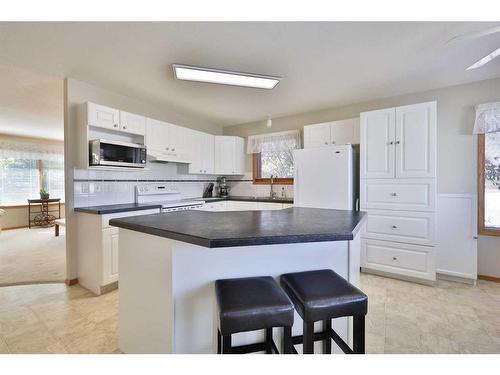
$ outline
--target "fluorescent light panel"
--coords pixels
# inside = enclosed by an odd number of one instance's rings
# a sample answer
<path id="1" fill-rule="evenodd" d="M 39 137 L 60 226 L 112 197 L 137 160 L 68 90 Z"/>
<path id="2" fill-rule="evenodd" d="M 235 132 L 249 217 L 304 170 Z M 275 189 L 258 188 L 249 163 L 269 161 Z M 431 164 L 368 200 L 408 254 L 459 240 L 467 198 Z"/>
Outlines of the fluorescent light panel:
<path id="1" fill-rule="evenodd" d="M 173 64 L 174 74 L 177 79 L 184 80 L 229 85 L 255 88 L 272 89 L 278 84 L 281 78 L 279 77 L 270 76 L 229 71 L 199 67 L 185 65 Z"/>
<path id="2" fill-rule="evenodd" d="M 469 66 L 466 70 L 470 70 L 475 69 L 481 67 L 486 64 L 493 60 L 495 58 L 500 55 L 500 48 L 499 48 L 494 51 L 481 59 L 473 64 L 474 65 Z"/>

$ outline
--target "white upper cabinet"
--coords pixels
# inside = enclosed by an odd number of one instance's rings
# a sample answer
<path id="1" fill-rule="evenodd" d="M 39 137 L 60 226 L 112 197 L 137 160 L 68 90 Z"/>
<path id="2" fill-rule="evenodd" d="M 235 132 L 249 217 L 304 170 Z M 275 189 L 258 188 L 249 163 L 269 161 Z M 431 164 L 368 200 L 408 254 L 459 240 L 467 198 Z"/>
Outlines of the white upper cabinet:
<path id="1" fill-rule="evenodd" d="M 360 122 L 360 139 L 361 143 L 360 152 L 360 178 L 394 178 L 395 162 L 395 108 L 390 108 L 369 112 L 361 113 Z"/>
<path id="2" fill-rule="evenodd" d="M 192 162 L 189 166 L 189 173 L 194 174 L 214 174 L 214 137 L 213 135 L 197 131 L 193 131 L 191 135 L 191 148 Z"/>
<path id="3" fill-rule="evenodd" d="M 145 135 L 146 125 L 146 118 L 143 116 L 123 111 L 120 111 L 120 130 L 133 134 L 141 135 Z"/>
<path id="4" fill-rule="evenodd" d="M 352 118 L 354 119 L 341 120 L 304 126 L 304 148 L 313 148 L 324 147 L 332 145 L 347 144 L 359 144 L 359 118 Z"/>
<path id="5" fill-rule="evenodd" d="M 244 174 L 244 143 L 243 138 L 231 136 L 215 136 L 215 174 L 229 175 L 234 174 Z"/>
<path id="6" fill-rule="evenodd" d="M 331 139 L 330 122 L 326 122 L 328 123 L 323 123 L 304 126 L 304 148 L 312 148 L 325 147 L 330 145 Z"/>
<path id="7" fill-rule="evenodd" d="M 192 130 L 161 121 L 147 118 L 146 121 L 146 144 L 149 154 L 158 160 L 188 163 L 192 161 L 191 154 L 191 142 L 193 137 L 189 134 Z"/>
<path id="8" fill-rule="evenodd" d="M 396 108 L 396 135 L 395 139 L 396 161 L 396 177 L 404 178 L 425 177 L 436 177 L 436 172 L 435 163 L 436 157 L 436 117 L 437 109 L 436 102 L 431 102 L 400 107 Z"/>
<path id="9" fill-rule="evenodd" d="M 430 102 L 361 113 L 361 127 L 360 172 L 361 178 L 431 178 L 436 176 L 436 117 L 437 109 L 436 102 Z"/>
<path id="10" fill-rule="evenodd" d="M 119 130 L 120 124 L 120 111 L 116 109 L 109 107 L 89 102 L 87 102 L 87 125 L 117 130 Z"/>
<path id="11" fill-rule="evenodd" d="M 351 144 L 360 144 L 359 136 L 360 118 L 351 118 L 353 119 L 340 120 L 331 122 L 330 131 L 331 143 L 332 145 Z"/>

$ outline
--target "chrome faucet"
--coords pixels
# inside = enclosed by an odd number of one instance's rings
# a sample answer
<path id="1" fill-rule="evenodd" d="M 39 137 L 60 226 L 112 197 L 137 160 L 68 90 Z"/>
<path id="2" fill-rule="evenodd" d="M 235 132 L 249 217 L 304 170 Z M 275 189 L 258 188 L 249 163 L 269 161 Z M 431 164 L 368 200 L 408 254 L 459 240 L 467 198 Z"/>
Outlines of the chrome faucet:
<path id="1" fill-rule="evenodd" d="M 270 198 L 273 199 L 275 198 L 276 194 L 274 191 L 274 178 L 277 176 L 271 175 L 270 178 Z"/>

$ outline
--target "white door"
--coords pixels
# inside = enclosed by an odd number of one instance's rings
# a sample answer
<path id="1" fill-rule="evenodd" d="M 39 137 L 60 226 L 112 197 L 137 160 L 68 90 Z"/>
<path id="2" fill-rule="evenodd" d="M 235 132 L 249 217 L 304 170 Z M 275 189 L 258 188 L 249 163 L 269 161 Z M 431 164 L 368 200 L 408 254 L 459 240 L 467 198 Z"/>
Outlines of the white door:
<path id="1" fill-rule="evenodd" d="M 331 146 L 327 148 L 304 149 L 302 150 L 294 150 L 293 154 L 294 158 L 294 206 L 299 207 L 342 209 L 350 210 L 353 206 L 352 146 Z"/>
<path id="2" fill-rule="evenodd" d="M 87 102 L 87 117 L 88 125 L 112 129 L 119 130 L 119 110 L 109 107 L 104 106 L 89 102 Z"/>
<path id="3" fill-rule="evenodd" d="M 215 136 L 215 174 L 233 174 L 235 167 L 235 145 L 233 137 L 225 136 Z"/>
<path id="4" fill-rule="evenodd" d="M 166 152 L 169 147 L 167 146 L 168 130 L 168 125 L 170 124 L 161 121 L 147 118 L 146 123 L 146 143 L 148 151 L 155 151 Z"/>
<path id="5" fill-rule="evenodd" d="M 359 144 L 359 134 L 360 118 L 354 118 L 350 119 L 335 121 L 331 122 L 331 144 L 341 145 L 344 144 Z"/>
<path id="6" fill-rule="evenodd" d="M 145 135 L 146 121 L 145 117 L 136 114 L 130 113 L 124 111 L 120 111 L 120 128 L 122 131 L 134 134 Z"/>
<path id="7" fill-rule="evenodd" d="M 233 137 L 234 139 L 234 169 L 233 174 L 243 174 L 244 172 L 244 142 L 243 138 L 239 137 Z"/>
<path id="8" fill-rule="evenodd" d="M 203 133 L 202 137 L 201 160 L 202 158 L 203 173 L 208 174 L 214 174 L 214 136 L 210 134 Z"/>
<path id="9" fill-rule="evenodd" d="M 473 280 L 477 279 L 477 222 L 476 195 L 466 194 L 438 194 L 437 224 L 436 247 L 436 271 L 439 273 Z"/>
<path id="10" fill-rule="evenodd" d="M 329 146 L 331 141 L 330 126 L 330 122 L 326 122 L 328 123 L 323 123 L 304 126 L 304 148 L 315 148 Z"/>
<path id="11" fill-rule="evenodd" d="M 437 109 L 436 102 L 418 104 L 405 106 L 396 108 L 396 135 L 395 139 L 396 159 L 396 177 L 406 178 L 423 177 L 436 177 L 436 172 L 435 168 L 436 160 L 436 117 Z"/>
<path id="12" fill-rule="evenodd" d="M 395 108 L 391 108 L 374 111 L 361 113 L 360 122 L 360 178 L 393 178 L 395 166 Z"/>

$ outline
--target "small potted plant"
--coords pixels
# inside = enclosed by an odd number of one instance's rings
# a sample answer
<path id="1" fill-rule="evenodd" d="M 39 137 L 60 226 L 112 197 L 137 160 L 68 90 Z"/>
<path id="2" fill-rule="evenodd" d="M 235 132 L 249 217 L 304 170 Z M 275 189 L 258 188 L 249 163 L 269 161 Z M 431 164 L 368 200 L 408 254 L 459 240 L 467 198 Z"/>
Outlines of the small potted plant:
<path id="1" fill-rule="evenodd" d="M 50 194 L 49 193 L 46 186 L 45 176 L 43 174 L 42 177 L 42 186 L 40 190 L 40 199 L 45 200 L 49 199 Z"/>

